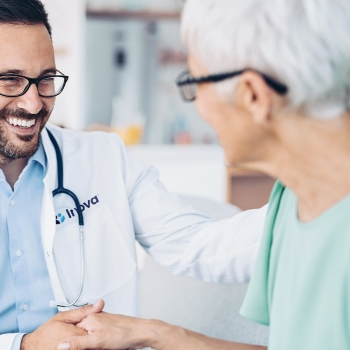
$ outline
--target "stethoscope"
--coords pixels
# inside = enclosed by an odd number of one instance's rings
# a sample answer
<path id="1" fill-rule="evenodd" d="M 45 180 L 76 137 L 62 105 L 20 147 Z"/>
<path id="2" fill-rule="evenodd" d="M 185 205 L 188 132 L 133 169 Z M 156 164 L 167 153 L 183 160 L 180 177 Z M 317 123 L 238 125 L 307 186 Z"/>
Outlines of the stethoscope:
<path id="1" fill-rule="evenodd" d="M 57 307 L 72 307 L 70 306 L 81 307 L 88 304 L 78 305 L 76 304 L 82 294 L 85 276 L 85 269 L 84 246 L 84 220 L 83 215 L 78 198 L 73 192 L 69 190 L 64 188 L 63 183 L 63 179 L 64 179 L 62 154 L 60 150 L 59 146 L 56 140 L 50 131 L 46 129 L 48 133 L 50 139 L 54 147 L 56 153 L 57 165 L 57 174 L 58 184 L 57 188 L 53 192 L 53 197 L 59 194 L 63 194 L 67 195 L 72 198 L 75 204 L 78 216 L 79 228 L 80 247 L 81 261 L 81 274 L 79 290 L 76 296 L 73 300 L 70 300 L 63 289 L 62 290 L 68 303 L 69 304 L 63 305 L 57 305 Z M 57 270 L 57 266 L 54 251 L 53 252 L 53 257 L 55 265 Z M 61 280 L 58 272 L 57 272 L 58 278 L 62 288 Z"/>

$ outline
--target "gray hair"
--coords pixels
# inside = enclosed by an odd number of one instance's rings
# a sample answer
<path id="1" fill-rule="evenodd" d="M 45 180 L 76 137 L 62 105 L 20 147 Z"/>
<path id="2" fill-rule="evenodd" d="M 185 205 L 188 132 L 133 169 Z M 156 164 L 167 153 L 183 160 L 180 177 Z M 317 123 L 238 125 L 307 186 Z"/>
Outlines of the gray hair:
<path id="1" fill-rule="evenodd" d="M 288 107 L 295 109 L 304 109 L 306 113 L 317 118 L 330 118 L 338 115 L 349 109 L 350 75 L 350 0 L 186 0 L 182 21 L 182 37 L 185 44 L 190 51 L 208 70 L 212 74 L 247 68 L 255 69 L 266 74 L 287 85 L 289 89 L 287 97 Z M 230 99 L 238 77 L 216 85 L 219 93 L 225 100 Z"/>

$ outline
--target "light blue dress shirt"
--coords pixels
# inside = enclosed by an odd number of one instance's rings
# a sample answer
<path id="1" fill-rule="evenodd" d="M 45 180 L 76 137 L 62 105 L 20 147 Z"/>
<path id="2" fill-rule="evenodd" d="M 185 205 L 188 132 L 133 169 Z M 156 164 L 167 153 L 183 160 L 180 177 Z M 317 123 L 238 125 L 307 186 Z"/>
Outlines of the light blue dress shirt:
<path id="1" fill-rule="evenodd" d="M 6 180 L 3 172 L 0 168 L 0 284 L 0 334 L 11 333 L 20 333 L 15 339 L 12 349 L 19 350 L 22 337 L 24 333 L 28 333 L 33 331 L 57 313 L 57 308 L 50 307 L 50 302 L 54 297 L 46 265 L 41 238 L 41 212 L 44 187 L 43 179 L 46 172 L 46 156 L 42 143 L 34 156 L 30 158 L 26 167 L 23 171 L 15 185 L 13 190 Z"/>

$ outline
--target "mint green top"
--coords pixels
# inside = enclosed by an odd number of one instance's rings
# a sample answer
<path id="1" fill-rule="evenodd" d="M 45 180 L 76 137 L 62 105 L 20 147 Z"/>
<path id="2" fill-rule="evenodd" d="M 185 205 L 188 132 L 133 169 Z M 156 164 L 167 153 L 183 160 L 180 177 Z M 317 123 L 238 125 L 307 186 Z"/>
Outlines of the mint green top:
<path id="1" fill-rule="evenodd" d="M 303 223 L 299 221 L 297 213 L 297 198 L 294 193 L 277 182 L 272 192 L 261 247 L 253 276 L 241 310 L 242 315 L 254 321 L 270 326 L 269 350 L 341 350 L 350 349 L 350 195 L 311 222 Z"/>

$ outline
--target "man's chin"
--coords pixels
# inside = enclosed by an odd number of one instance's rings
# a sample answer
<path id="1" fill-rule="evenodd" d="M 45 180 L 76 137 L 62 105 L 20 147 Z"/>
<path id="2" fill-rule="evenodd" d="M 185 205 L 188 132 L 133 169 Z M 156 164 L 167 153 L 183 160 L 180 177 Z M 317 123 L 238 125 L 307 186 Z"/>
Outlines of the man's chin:
<path id="1" fill-rule="evenodd" d="M 17 135 L 18 140 L 14 142 L 9 141 L 6 145 L 1 145 L 3 146 L 1 151 L 2 155 L 9 159 L 17 159 L 30 158 L 35 154 L 38 149 L 40 145 L 40 134 L 33 134 L 31 135 Z"/>
<path id="2" fill-rule="evenodd" d="M 10 160 L 18 159 L 29 158 L 35 154 L 40 145 L 40 134 L 49 118 L 50 113 L 42 109 L 42 111 L 32 118 L 36 117 L 36 121 L 33 126 L 25 129 L 10 125 L 8 122 L 4 121 L 0 124 L 0 155 Z M 30 115 L 20 111 L 8 111 L 5 109 L 1 112 L 6 115 L 10 115 L 28 120 L 30 119 Z"/>
<path id="3" fill-rule="evenodd" d="M 30 142 L 38 135 L 34 134 L 29 134 L 31 135 L 17 135 L 18 139 L 24 142 Z"/>

